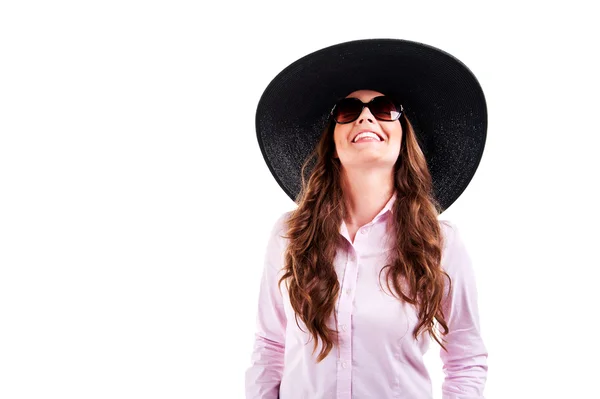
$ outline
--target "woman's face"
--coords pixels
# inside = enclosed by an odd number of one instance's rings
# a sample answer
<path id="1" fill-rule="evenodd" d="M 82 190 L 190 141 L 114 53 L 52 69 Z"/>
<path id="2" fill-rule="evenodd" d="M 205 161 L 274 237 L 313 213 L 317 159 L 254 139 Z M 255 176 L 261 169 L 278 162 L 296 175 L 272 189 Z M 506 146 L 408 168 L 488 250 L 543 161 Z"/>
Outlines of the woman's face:
<path id="1" fill-rule="evenodd" d="M 389 122 L 377 120 L 366 106 L 355 121 L 345 124 L 336 124 L 334 129 L 335 157 L 339 158 L 343 168 L 362 167 L 378 167 L 393 168 L 400 152 L 402 136 L 402 128 L 399 120 Z M 347 97 L 354 97 L 366 103 L 375 97 L 384 94 L 370 90 L 360 90 L 349 94 Z M 372 132 L 379 136 L 381 141 L 367 137 L 354 141 L 361 132 Z"/>

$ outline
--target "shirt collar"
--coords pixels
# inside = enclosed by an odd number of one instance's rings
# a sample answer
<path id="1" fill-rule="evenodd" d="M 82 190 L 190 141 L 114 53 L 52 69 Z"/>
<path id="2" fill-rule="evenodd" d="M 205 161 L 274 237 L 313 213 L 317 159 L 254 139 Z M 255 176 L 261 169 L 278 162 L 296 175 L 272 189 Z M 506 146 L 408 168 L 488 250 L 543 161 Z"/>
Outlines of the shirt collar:
<path id="1" fill-rule="evenodd" d="M 386 204 L 382 210 L 376 217 L 377 217 L 383 214 L 388 211 L 391 211 L 389 212 L 393 213 L 393 205 L 395 201 L 397 196 L 397 195 L 395 191 L 393 194 Z"/>
<path id="2" fill-rule="evenodd" d="M 372 221 L 374 221 L 378 219 L 384 215 L 388 212 L 392 213 L 393 215 L 393 205 L 397 196 L 395 191 L 388 201 L 379 213 L 374 217 Z M 340 231 L 340 233 L 346 237 L 348 236 L 347 225 L 346 227 L 345 221 L 342 220 L 339 231 Z"/>

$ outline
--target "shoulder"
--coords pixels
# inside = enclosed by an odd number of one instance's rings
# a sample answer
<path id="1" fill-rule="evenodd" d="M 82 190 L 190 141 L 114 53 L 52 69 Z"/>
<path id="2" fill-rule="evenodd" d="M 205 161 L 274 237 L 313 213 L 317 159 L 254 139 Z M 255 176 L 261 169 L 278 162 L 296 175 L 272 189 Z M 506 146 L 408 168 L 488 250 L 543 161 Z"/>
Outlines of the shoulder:
<path id="1" fill-rule="evenodd" d="M 291 216 L 293 211 L 286 211 L 279 215 L 272 224 L 271 232 L 270 235 L 271 239 L 278 240 L 285 240 L 285 236 L 287 232 L 288 228 L 288 222 Z"/>
<path id="2" fill-rule="evenodd" d="M 451 274 L 463 272 L 470 267 L 471 261 L 470 257 L 460 232 L 460 230 L 456 223 L 448 220 L 440 220 L 440 226 L 443 239 L 442 268 Z"/>
<path id="3" fill-rule="evenodd" d="M 293 211 L 288 211 L 279 215 L 275 220 L 271 222 L 271 230 L 268 238 L 267 249 L 267 255 L 273 263 L 281 263 L 286 248 L 288 244 L 288 239 L 286 238 L 288 227 L 288 221 Z"/>
<path id="4" fill-rule="evenodd" d="M 458 228 L 456 224 L 452 221 L 448 220 L 439 220 L 441 234 L 443 239 L 443 247 L 445 253 L 449 249 L 455 237 L 458 233 Z"/>

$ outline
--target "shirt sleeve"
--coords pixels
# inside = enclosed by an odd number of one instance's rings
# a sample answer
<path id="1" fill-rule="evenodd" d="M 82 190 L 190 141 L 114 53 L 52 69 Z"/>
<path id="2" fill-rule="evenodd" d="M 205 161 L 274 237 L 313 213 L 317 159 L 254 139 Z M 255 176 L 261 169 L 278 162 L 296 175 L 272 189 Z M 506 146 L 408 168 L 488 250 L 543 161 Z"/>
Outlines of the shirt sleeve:
<path id="1" fill-rule="evenodd" d="M 283 239 L 279 236 L 284 233 L 282 224 L 285 214 L 276 221 L 269 238 L 264 259 L 264 264 L 260 286 L 255 338 L 251 361 L 251 365 L 247 370 L 245 376 L 245 389 L 246 399 L 277 399 L 283 372 L 286 323 L 286 318 L 283 305 L 282 295 L 279 290 L 278 281 L 282 274 L 281 270 L 283 266 Z M 281 283 L 282 290 L 285 282 Z"/>
<path id="2" fill-rule="evenodd" d="M 442 266 L 452 279 L 452 294 L 446 298 L 443 304 L 444 315 L 450 332 L 445 336 L 447 352 L 440 348 L 440 356 L 442 360 L 445 377 L 442 387 L 442 399 L 484 399 L 483 393 L 487 375 L 487 361 L 488 353 L 481 336 L 478 310 L 476 281 L 471 259 L 466 249 L 465 245 L 455 224 L 447 222 L 447 242 L 444 256 L 442 262 Z"/>

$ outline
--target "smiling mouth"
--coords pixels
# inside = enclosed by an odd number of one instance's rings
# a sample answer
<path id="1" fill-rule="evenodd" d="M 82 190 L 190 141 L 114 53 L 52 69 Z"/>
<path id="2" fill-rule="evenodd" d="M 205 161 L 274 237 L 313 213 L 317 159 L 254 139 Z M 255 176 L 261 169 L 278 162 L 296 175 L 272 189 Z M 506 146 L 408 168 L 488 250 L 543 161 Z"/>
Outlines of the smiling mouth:
<path id="1" fill-rule="evenodd" d="M 365 138 L 367 139 L 360 139 L 360 141 L 354 142 L 351 143 L 354 144 L 358 144 L 369 143 L 373 142 L 374 143 L 379 143 L 383 142 L 379 139 L 369 138 Z"/>
<path id="2" fill-rule="evenodd" d="M 352 143 L 373 142 L 382 142 L 383 138 L 378 134 L 374 132 L 367 131 L 363 132 L 362 132 L 355 136 L 355 137 L 352 141 Z"/>

